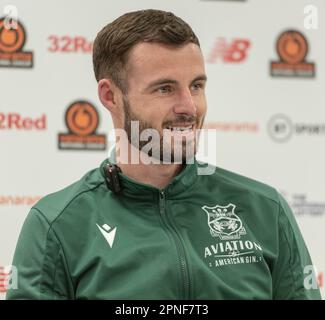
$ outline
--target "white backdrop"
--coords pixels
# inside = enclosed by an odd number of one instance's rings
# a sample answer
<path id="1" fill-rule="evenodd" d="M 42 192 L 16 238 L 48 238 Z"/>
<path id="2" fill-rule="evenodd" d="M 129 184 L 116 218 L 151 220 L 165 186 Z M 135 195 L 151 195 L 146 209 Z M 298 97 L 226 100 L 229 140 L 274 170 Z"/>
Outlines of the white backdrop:
<path id="1" fill-rule="evenodd" d="M 282 192 L 292 207 L 319 273 L 318 279 L 324 293 L 323 274 L 325 270 L 324 239 L 325 213 L 325 94 L 325 42 L 324 31 L 325 2 L 321 0 L 249 0 L 245 1 L 155 0 L 122 1 L 102 0 L 83 1 L 73 0 L 17 0 L 13 2 L 0 1 L 0 18 L 5 16 L 6 5 L 17 7 L 18 19 L 25 29 L 25 42 L 21 50 L 25 55 L 24 65 L 31 65 L 30 58 L 32 54 L 32 68 L 17 67 L 21 57 L 3 49 L 2 43 L 13 45 L 13 40 L 0 33 L 0 144 L 1 148 L 0 185 L 0 267 L 10 265 L 20 228 L 31 206 L 38 198 L 62 188 L 78 179 L 87 171 L 97 166 L 107 156 L 108 150 L 91 150 L 103 147 L 102 143 L 90 145 L 88 150 L 64 150 L 58 148 L 58 134 L 69 132 L 65 122 L 65 114 L 68 107 L 76 101 L 86 101 L 96 107 L 99 117 L 97 135 L 107 134 L 113 128 L 109 114 L 101 105 L 97 96 L 97 88 L 92 68 L 91 45 L 98 31 L 106 24 L 127 11 L 149 8 L 154 8 L 172 11 L 190 24 L 200 39 L 209 80 L 207 90 L 208 107 L 207 126 L 217 129 L 217 140 L 215 144 L 216 159 L 214 164 L 272 185 Z M 276 46 L 279 35 L 288 30 L 294 30 L 304 36 L 308 45 L 306 60 L 289 65 L 289 70 L 298 69 L 296 77 L 271 76 L 270 66 L 272 61 L 280 61 Z M 298 48 L 292 42 L 281 48 L 294 58 L 304 45 L 304 40 Z M 304 63 L 314 63 L 315 75 L 303 73 L 307 67 Z M 308 5 L 314 5 L 314 21 L 303 9 Z M 9 57 L 13 57 L 15 66 L 7 67 Z M 306 23 L 313 23 L 311 30 Z"/>

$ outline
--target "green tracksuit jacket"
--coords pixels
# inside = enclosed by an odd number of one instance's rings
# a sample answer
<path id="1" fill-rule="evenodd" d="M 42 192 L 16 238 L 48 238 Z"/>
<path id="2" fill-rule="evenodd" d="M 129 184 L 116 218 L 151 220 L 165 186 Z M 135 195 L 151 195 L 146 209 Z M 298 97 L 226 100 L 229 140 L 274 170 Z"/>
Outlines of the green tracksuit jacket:
<path id="1" fill-rule="evenodd" d="M 213 175 L 198 175 L 198 168 L 203 165 L 195 160 L 194 164 L 188 164 L 183 170 L 163 191 L 148 185 L 137 183 L 120 173 L 120 178 L 123 189 L 121 194 L 115 194 L 106 186 L 103 169 L 109 160 L 105 160 L 98 169 L 89 172 L 79 181 L 60 191 L 45 197 L 32 208 L 24 223 L 14 255 L 13 263 L 18 269 L 18 289 L 10 289 L 7 294 L 7 299 L 320 299 L 319 289 L 307 290 L 304 286 L 304 267 L 312 264 L 309 254 L 290 208 L 276 190 L 266 185 L 217 167 Z"/>

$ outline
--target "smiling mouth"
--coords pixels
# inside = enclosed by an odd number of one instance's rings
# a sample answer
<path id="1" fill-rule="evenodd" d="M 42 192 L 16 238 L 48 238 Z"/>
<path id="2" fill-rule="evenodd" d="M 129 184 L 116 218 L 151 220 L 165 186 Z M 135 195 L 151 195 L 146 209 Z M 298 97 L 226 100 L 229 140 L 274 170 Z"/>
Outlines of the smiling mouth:
<path id="1" fill-rule="evenodd" d="M 194 124 L 186 126 L 168 126 L 165 128 L 174 132 L 189 132 L 193 130 L 194 128 Z"/>

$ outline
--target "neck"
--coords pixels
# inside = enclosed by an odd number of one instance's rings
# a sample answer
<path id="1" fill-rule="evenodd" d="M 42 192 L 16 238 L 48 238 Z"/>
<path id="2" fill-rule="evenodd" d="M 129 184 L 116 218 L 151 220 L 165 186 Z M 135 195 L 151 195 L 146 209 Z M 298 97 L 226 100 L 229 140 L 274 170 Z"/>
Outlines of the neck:
<path id="1" fill-rule="evenodd" d="M 138 182 L 148 184 L 153 186 L 159 189 L 164 189 L 172 180 L 182 169 L 182 164 L 162 164 L 150 163 L 149 157 L 131 145 L 129 143 L 128 147 L 129 153 L 128 151 L 127 157 L 128 161 L 125 161 L 125 154 L 122 159 L 120 152 L 116 156 L 116 162 L 122 171 L 124 175 Z"/>

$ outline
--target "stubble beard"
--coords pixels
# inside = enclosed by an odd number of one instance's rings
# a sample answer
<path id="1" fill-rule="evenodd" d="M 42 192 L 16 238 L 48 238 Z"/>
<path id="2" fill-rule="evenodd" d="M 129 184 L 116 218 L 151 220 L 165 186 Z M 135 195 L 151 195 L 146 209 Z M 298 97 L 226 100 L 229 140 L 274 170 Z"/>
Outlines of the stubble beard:
<path id="1" fill-rule="evenodd" d="M 141 141 L 140 138 L 141 133 L 145 130 L 156 130 L 159 134 L 159 143 L 153 144 L 152 149 L 147 152 L 149 157 L 153 157 L 160 161 L 160 163 L 179 163 L 181 164 L 192 163 L 197 150 L 198 134 L 196 137 L 194 131 L 192 139 L 183 139 L 186 137 L 181 137 L 181 140 L 175 141 L 175 139 L 166 138 L 170 130 L 164 128 L 163 133 L 158 128 L 154 128 L 149 122 L 142 119 L 134 113 L 128 99 L 124 95 L 123 99 L 124 119 L 124 127 L 129 143 L 140 151 L 150 142 L 150 138 L 146 141 Z M 185 115 L 179 115 L 173 122 L 177 123 L 186 122 L 195 122 L 197 128 L 201 129 L 203 122 L 202 120 L 200 125 L 197 123 L 197 119 L 195 116 Z M 134 132 L 132 129 L 132 121 L 137 121 L 138 123 L 139 131 Z M 171 125 L 171 122 L 165 123 Z M 176 142 L 178 146 L 174 146 Z"/>

